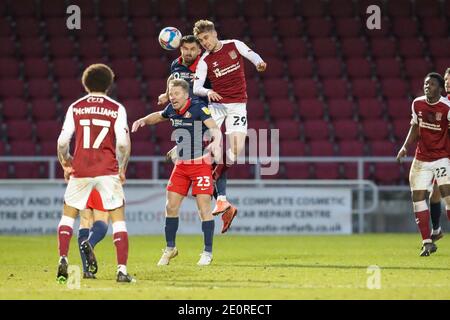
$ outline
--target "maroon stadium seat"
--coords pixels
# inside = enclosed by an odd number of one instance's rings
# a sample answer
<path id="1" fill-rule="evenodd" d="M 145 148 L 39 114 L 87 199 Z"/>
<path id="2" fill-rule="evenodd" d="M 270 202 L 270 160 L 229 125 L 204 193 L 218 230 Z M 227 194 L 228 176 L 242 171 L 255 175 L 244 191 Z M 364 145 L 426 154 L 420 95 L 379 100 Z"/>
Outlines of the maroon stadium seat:
<path id="1" fill-rule="evenodd" d="M 136 17 L 146 17 L 151 16 L 152 12 L 151 7 L 151 2 L 150 2 L 146 0 L 135 0 L 131 1 L 128 1 L 128 15 L 134 18 L 133 20 L 136 21 Z M 148 21 L 150 19 L 144 18 Z"/>
<path id="2" fill-rule="evenodd" d="M 12 58 L 0 58 L 0 71 L 1 69 L 0 77 L 3 78 L 18 78 L 19 76 L 19 65 L 18 61 Z"/>
<path id="3" fill-rule="evenodd" d="M 369 140 L 383 140 L 388 138 L 389 134 L 389 128 L 388 123 L 384 120 L 379 119 L 381 120 L 371 119 L 373 120 L 366 120 L 362 122 L 363 135 Z"/>
<path id="4" fill-rule="evenodd" d="M 112 69 L 116 75 L 117 78 L 132 78 L 137 76 L 137 68 L 135 62 L 131 59 L 116 59 L 118 60 L 113 60 L 110 65 Z"/>
<path id="5" fill-rule="evenodd" d="M 410 79 L 409 83 L 410 83 L 411 94 L 415 97 L 423 96 L 424 94 L 423 88 L 424 82 L 424 76 L 421 76 L 417 77 Z"/>
<path id="6" fill-rule="evenodd" d="M 363 119 L 374 119 L 382 117 L 383 113 L 383 107 L 381 102 L 376 99 L 372 99 L 368 98 L 369 99 L 360 99 L 358 104 L 359 106 L 359 116 Z"/>
<path id="7" fill-rule="evenodd" d="M 400 77 L 401 72 L 401 68 L 400 61 L 395 58 L 381 58 L 377 60 L 376 65 L 376 70 L 377 70 L 376 74 L 381 78 Z"/>
<path id="8" fill-rule="evenodd" d="M 265 72 L 259 74 L 263 78 L 282 78 L 286 73 L 284 66 L 284 62 L 280 59 L 268 58 L 269 59 L 264 59 L 267 64 L 270 65 L 270 68 L 267 68 Z M 256 71 L 254 67 L 251 67 L 250 70 L 255 70 L 256 73 Z M 246 72 L 250 69 L 246 68 Z"/>
<path id="9" fill-rule="evenodd" d="M 318 94 L 316 83 L 314 80 L 310 79 L 298 79 L 294 81 L 294 89 L 295 93 L 298 98 L 317 98 Z"/>
<path id="10" fill-rule="evenodd" d="M 419 17 L 428 18 L 430 22 L 432 22 L 432 18 L 434 18 L 440 15 L 441 13 L 441 9 L 440 4 L 438 0 L 417 0 L 414 2 L 415 6 L 415 14 L 419 16 Z"/>
<path id="11" fill-rule="evenodd" d="M 233 165 L 227 172 L 227 177 L 230 179 L 251 179 L 255 177 L 253 166 L 247 165 Z"/>
<path id="12" fill-rule="evenodd" d="M 272 21 L 265 18 L 259 17 L 261 18 L 253 18 L 249 20 L 248 19 L 248 24 L 251 36 L 254 38 L 263 37 L 272 37 L 274 34 L 273 30 L 275 29 L 275 25 Z M 258 2 L 263 3 L 263 2 L 257 0 Z"/>
<path id="13" fill-rule="evenodd" d="M 49 76 L 48 62 L 45 60 L 41 58 L 29 58 L 24 60 L 24 69 L 25 73 L 28 78 L 45 78 Z"/>
<path id="14" fill-rule="evenodd" d="M 53 72 L 55 76 L 59 79 L 64 78 L 75 78 L 79 76 L 80 75 L 80 71 L 78 63 L 73 59 L 71 58 L 63 58 L 59 59 L 54 59 L 53 62 Z"/>
<path id="15" fill-rule="evenodd" d="M 359 136 L 359 132 L 358 125 L 355 121 L 347 119 L 343 119 L 341 120 L 337 120 L 333 121 L 334 134 L 337 140 L 357 140 Z"/>
<path id="16" fill-rule="evenodd" d="M 305 0 L 300 2 L 299 7 L 299 12 L 302 16 L 310 18 L 311 17 L 323 17 L 325 14 L 324 2 L 320 1 L 309 0 Z"/>
<path id="17" fill-rule="evenodd" d="M 328 99 L 344 99 L 348 96 L 347 89 L 348 86 L 346 81 L 342 79 L 334 79 L 330 78 L 332 79 L 325 79 L 323 82 L 324 93 L 327 98 L 328 96 Z"/>
<path id="18" fill-rule="evenodd" d="M 411 16 L 412 11 L 411 2 L 412 1 L 406 0 L 395 0 L 397 1 L 392 1 L 387 3 L 388 14 L 394 17 L 402 17 Z"/>
<path id="19" fill-rule="evenodd" d="M 264 94 L 265 92 L 267 98 L 269 99 L 284 98 L 288 97 L 288 82 L 282 79 L 265 79 L 264 82 L 264 89 L 265 87 Z"/>
<path id="20" fill-rule="evenodd" d="M 279 132 L 280 140 L 298 140 L 300 137 L 300 123 L 294 120 L 277 120 L 273 125 L 273 129 L 279 129 Z"/>
<path id="21" fill-rule="evenodd" d="M 185 7 L 188 20 L 195 21 L 201 19 L 203 19 L 210 16 L 210 11 L 209 2 L 206 2 L 202 0 L 191 0 Z"/>
<path id="22" fill-rule="evenodd" d="M 259 19 L 261 18 L 265 20 L 268 14 L 268 10 L 266 1 L 252 0 L 243 0 L 242 3 L 242 12 L 245 18 L 251 18 L 251 19 L 255 18 Z"/>
<path id="23" fill-rule="evenodd" d="M 407 17 L 401 17 L 394 20 L 393 21 L 393 30 L 394 34 L 400 37 L 413 37 L 417 35 L 418 28 L 418 24 L 417 21 L 412 18 Z"/>
<path id="24" fill-rule="evenodd" d="M 326 37 L 330 36 L 332 28 L 332 25 L 331 20 L 324 18 L 311 18 L 306 21 L 306 28 L 308 32 L 309 36 L 313 38 Z"/>
<path id="25" fill-rule="evenodd" d="M 352 81 L 352 91 L 354 96 L 361 98 L 372 98 L 376 96 L 376 83 L 374 80 L 366 78 L 366 79 L 362 78 L 360 79 L 356 79 Z"/>
<path id="26" fill-rule="evenodd" d="M 332 180 L 337 179 L 340 177 L 340 173 L 339 164 L 333 163 L 315 163 L 314 166 L 315 177 L 318 179 L 328 179 Z"/>
<path id="27" fill-rule="evenodd" d="M 330 78 L 338 77 L 342 76 L 342 64 L 340 60 L 336 58 L 322 58 L 317 61 L 318 67 L 318 72 L 319 76 L 324 77 L 332 77 Z"/>
<path id="28" fill-rule="evenodd" d="M 446 57 L 450 56 L 450 42 L 448 38 L 432 38 L 434 39 L 430 39 L 429 44 L 430 45 L 429 50 L 430 50 L 433 57 L 437 58 Z"/>
<path id="29" fill-rule="evenodd" d="M 155 151 L 155 145 L 153 142 L 149 141 L 136 141 L 132 140 L 132 145 L 133 155 L 140 156 L 147 156 L 156 154 Z"/>
<path id="30" fill-rule="evenodd" d="M 323 120 L 311 120 L 309 121 L 308 121 L 303 124 L 304 128 L 304 135 L 306 139 L 311 140 L 324 140 L 329 139 L 329 123 Z"/>
<path id="31" fill-rule="evenodd" d="M 306 154 L 305 148 L 305 143 L 302 142 L 298 140 L 283 140 L 285 141 L 280 141 L 280 155 L 283 156 L 305 156 Z"/>
<path id="32" fill-rule="evenodd" d="M 367 45 L 365 41 L 360 38 L 346 38 L 341 40 L 341 49 L 344 56 L 349 58 L 358 57 L 365 57 L 367 53 Z"/>
<path id="33" fill-rule="evenodd" d="M 265 109 L 264 104 L 261 100 L 252 99 L 247 102 L 247 110 L 251 122 L 251 119 L 264 119 L 265 117 Z M 272 102 L 273 105 L 278 105 L 278 101 L 277 103 L 275 99 Z"/>
<path id="34" fill-rule="evenodd" d="M 410 127 L 410 119 L 408 118 L 406 119 L 402 119 L 394 120 L 393 123 L 393 132 L 396 139 L 403 142 L 407 135 Z"/>
<path id="35" fill-rule="evenodd" d="M 103 22 L 103 34 L 109 38 L 115 38 L 122 37 L 126 38 L 129 34 L 128 29 L 128 23 L 124 20 L 120 18 L 111 18 L 109 19 L 105 19 Z"/>
<path id="36" fill-rule="evenodd" d="M 161 56 L 161 50 L 162 50 L 158 44 L 152 41 L 148 41 L 148 39 L 147 38 L 143 38 L 139 40 L 138 39 L 137 52 L 139 57 L 143 58 L 147 58 L 151 57 L 160 58 Z"/>
<path id="37" fill-rule="evenodd" d="M 36 122 L 36 135 L 39 141 L 57 141 L 59 135 L 61 131 L 62 125 L 62 124 L 54 120 L 48 120 L 46 121 L 40 121 Z"/>
<path id="38" fill-rule="evenodd" d="M 247 29 L 245 21 L 239 18 L 235 17 L 231 17 L 227 18 L 221 19 L 217 27 L 223 37 L 230 39 L 240 39 L 244 36 L 247 31 Z"/>
<path id="39" fill-rule="evenodd" d="M 129 99 L 140 98 L 141 96 L 141 85 L 139 81 L 133 78 L 126 78 L 117 81 L 117 95 L 119 99 L 123 99 L 125 98 Z"/>
<path id="40" fill-rule="evenodd" d="M 139 179 L 152 179 L 153 177 L 153 170 L 152 163 L 144 162 L 136 162 L 135 166 L 136 170 L 136 178 Z"/>
<path id="41" fill-rule="evenodd" d="M 126 99 L 128 100 L 123 100 L 122 103 L 124 106 L 127 112 L 127 117 L 129 124 L 131 124 L 136 120 L 149 114 L 146 107 L 145 102 L 139 99 Z"/>
<path id="42" fill-rule="evenodd" d="M 286 171 L 285 175 L 287 179 L 307 179 L 311 178 L 310 169 L 308 164 L 306 163 L 293 163 L 289 162 L 284 165 Z"/>
<path id="43" fill-rule="evenodd" d="M 26 102 L 22 99 L 14 98 L 10 98 L 12 99 L 6 99 L 2 101 L 2 113 L 3 119 L 7 119 L 8 120 L 12 119 L 17 120 L 22 120 L 26 119 L 29 113 L 28 112 L 28 107 Z"/>
<path id="44" fill-rule="evenodd" d="M 8 139 L 8 141 L 24 141 L 31 140 L 32 136 L 32 126 L 30 122 L 26 120 L 10 120 L 6 125 L 6 132 Z"/>
<path id="45" fill-rule="evenodd" d="M 28 89 L 29 97 L 34 98 L 51 98 L 53 95 L 53 85 L 52 81 L 47 79 L 48 78 L 38 78 L 34 79 L 31 79 L 28 83 Z"/>
<path id="46" fill-rule="evenodd" d="M 307 48 L 305 43 L 301 38 L 295 37 L 297 38 L 290 37 L 282 40 L 282 47 L 286 56 L 287 57 L 294 60 L 299 58 L 306 57 L 307 55 Z"/>
<path id="47" fill-rule="evenodd" d="M 271 119 L 275 120 L 278 119 L 295 119 L 297 112 L 297 106 L 293 102 L 286 98 L 283 98 L 279 99 L 274 99 L 269 102 L 269 112 Z M 253 113 L 249 113 L 250 116 L 253 116 Z"/>
<path id="48" fill-rule="evenodd" d="M 270 123 L 264 120 L 260 119 L 261 120 L 252 120 L 248 123 L 248 127 L 256 130 L 261 129 L 270 129 Z"/>
<path id="49" fill-rule="evenodd" d="M 376 38 L 371 40 L 371 52 L 374 57 L 379 58 L 389 58 L 393 59 L 396 55 L 396 42 L 392 39 Z"/>
<path id="50" fill-rule="evenodd" d="M 320 58 L 327 57 L 335 57 L 336 55 L 336 45 L 335 41 L 332 40 L 334 39 L 326 38 L 316 38 L 312 40 L 312 47 L 315 55 Z"/>
<path id="51" fill-rule="evenodd" d="M 66 11 L 67 7 L 63 1 L 47 0 L 41 0 L 40 2 L 41 8 L 40 12 L 42 17 L 46 19 L 51 18 L 59 17 L 63 17 L 66 15 Z M 65 24 L 64 22 L 63 27 Z"/>
<path id="52" fill-rule="evenodd" d="M 113 59 L 130 58 L 132 57 L 132 43 L 126 39 L 124 38 L 115 38 L 110 40 L 109 40 L 107 44 L 107 49 L 109 57 Z"/>
<path id="53" fill-rule="evenodd" d="M 50 40 L 49 45 L 49 51 L 51 55 L 55 58 L 72 58 L 75 54 L 76 53 L 74 44 L 70 38 L 62 37 L 55 37 Z"/>
<path id="54" fill-rule="evenodd" d="M 432 19 L 428 19 L 425 21 L 427 22 L 422 24 L 422 30 L 424 35 L 429 38 L 434 38 L 439 37 L 443 38 L 447 37 L 448 23 L 443 19 L 434 18 Z"/>
<path id="55" fill-rule="evenodd" d="M 289 60 L 288 61 L 288 71 L 291 77 L 295 79 L 300 78 L 308 78 L 312 76 L 313 74 L 313 69 L 314 63 L 312 60 L 304 58 L 294 58 Z"/>
<path id="56" fill-rule="evenodd" d="M 179 0 L 166 0 L 168 1 L 164 1 L 155 3 L 155 8 L 158 16 L 162 18 L 168 18 L 177 17 L 181 16 L 181 4 Z"/>
<path id="57" fill-rule="evenodd" d="M 374 179 L 375 179 L 377 183 L 381 184 L 386 185 L 398 184 L 401 179 L 402 178 L 400 169 L 400 165 L 396 163 L 376 163 L 374 167 Z"/>
<path id="58" fill-rule="evenodd" d="M 161 94 L 165 92 L 166 92 L 167 83 L 167 79 L 154 79 L 156 80 L 151 79 L 151 80 L 146 81 L 147 88 L 146 89 L 147 96 L 152 98 L 154 99 L 149 101 L 157 101 L 157 97 Z"/>
<path id="59" fill-rule="evenodd" d="M 55 141 L 44 141 L 39 144 L 39 155 L 44 156 L 55 156 L 57 152 L 57 148 L 56 143 Z"/>
<path id="60" fill-rule="evenodd" d="M 352 58 L 354 59 L 349 59 L 347 63 L 347 71 L 349 76 L 353 78 L 355 77 L 359 78 L 370 77 L 372 72 L 371 70 L 371 66 L 369 62 L 366 58 Z"/>
<path id="61" fill-rule="evenodd" d="M 228 1 L 214 0 L 212 7 L 215 15 L 221 20 L 221 18 L 229 18 L 236 17 L 240 15 L 240 12 L 238 2 L 234 1 Z"/>
<path id="62" fill-rule="evenodd" d="M 375 156 L 387 156 L 391 157 L 396 155 L 399 150 L 397 148 L 396 144 L 392 142 L 384 140 L 380 141 L 372 141 L 370 145 L 370 151 L 371 149 L 370 155 Z"/>
<path id="63" fill-rule="evenodd" d="M 359 0 L 355 2 L 357 14 L 359 15 L 359 16 L 364 18 L 365 20 L 367 17 L 367 8 L 371 5 L 376 5 L 380 7 L 383 11 L 384 6 L 383 3 L 385 1 L 381 0 Z"/>
<path id="64" fill-rule="evenodd" d="M 269 37 L 266 37 L 262 38 L 256 38 L 254 41 L 254 45 L 249 47 L 251 48 L 255 51 L 259 53 L 263 58 L 275 57 L 279 56 L 281 51 L 278 46 L 278 42 L 274 39 Z"/>
<path id="65" fill-rule="evenodd" d="M 338 155 L 341 156 L 364 156 L 365 154 L 365 144 L 362 142 L 358 140 L 344 140 L 338 143 Z"/>
<path id="66" fill-rule="evenodd" d="M 352 119 L 355 113 L 354 110 L 352 102 L 346 99 L 331 99 L 329 102 L 329 116 L 333 119 Z"/>
<path id="67" fill-rule="evenodd" d="M 355 12 L 354 8 L 353 3 L 346 0 L 331 0 L 329 3 L 328 8 L 328 12 L 335 17 L 350 17 L 354 16 Z"/>
<path id="68" fill-rule="evenodd" d="M 384 79 L 381 84 L 383 92 L 383 95 L 389 98 L 399 98 L 404 97 L 408 95 L 408 91 L 407 84 L 405 81 L 398 78 L 391 78 L 389 79 Z"/>
<path id="69" fill-rule="evenodd" d="M 103 43 L 98 38 L 92 37 L 87 37 L 85 38 L 81 38 L 79 44 L 79 52 L 81 57 L 84 58 L 99 58 L 103 56 Z"/>
<path id="70" fill-rule="evenodd" d="M 6 149 L 5 145 L 1 140 L 0 143 L 0 154 L 1 156 L 5 155 L 6 151 L 5 149 Z M 1 166 L 2 162 L 0 162 L 0 170 L 4 170 L 6 168 L 2 167 Z"/>
<path id="71" fill-rule="evenodd" d="M 312 141 L 309 143 L 310 151 L 310 156 L 334 156 L 335 153 L 334 148 L 334 144 L 327 140 L 321 140 L 317 141 Z"/>
<path id="72" fill-rule="evenodd" d="M 36 7 L 34 2 L 30 3 L 30 1 L 28 0 L 20 0 L 16 1 L 10 1 L 9 4 L 9 11 L 13 17 L 19 18 L 28 17 L 34 16 L 37 8 Z"/>
<path id="73" fill-rule="evenodd" d="M 343 167 L 344 171 L 344 177 L 347 179 L 357 179 L 358 177 L 357 163 L 344 163 Z M 370 177 L 371 171 L 371 165 L 365 162 L 364 167 L 364 179 L 368 179 Z"/>
<path id="74" fill-rule="evenodd" d="M 34 120 L 42 121 L 43 120 L 51 120 L 55 121 L 55 120 L 57 116 L 57 107 L 56 103 L 52 100 L 48 99 L 34 99 L 31 104 L 32 106 L 31 111 L 32 109 L 32 115 Z"/>
<path id="75" fill-rule="evenodd" d="M 84 93 L 81 82 L 79 80 L 75 79 L 67 78 L 69 79 L 61 79 L 57 82 L 59 95 L 64 99 L 69 99 L 73 101 L 74 101 L 80 97 Z"/>
<path id="76" fill-rule="evenodd" d="M 39 20 L 38 20 L 34 18 L 24 18 L 16 21 L 17 25 L 16 26 L 16 32 L 20 38 L 35 38 L 39 37 L 40 33 Z"/>
<path id="77" fill-rule="evenodd" d="M 295 1 L 291 0 L 286 0 L 288 1 L 272 2 L 271 5 L 270 10 L 270 14 L 277 18 L 281 21 L 291 17 L 297 16 L 296 3 Z"/>
<path id="78" fill-rule="evenodd" d="M 81 29 L 77 30 L 71 30 L 71 32 L 75 34 L 82 39 L 87 38 L 94 38 L 100 35 L 101 34 L 100 30 L 99 25 L 96 19 L 93 18 L 83 17 Z M 83 13 L 84 15 L 84 10 Z"/>
<path id="79" fill-rule="evenodd" d="M 98 3 L 90 0 L 71 0 L 71 4 L 78 5 L 81 9 L 82 7 L 82 13 L 83 17 L 93 17 L 96 13 L 96 9 L 95 4 Z"/>
<path id="80" fill-rule="evenodd" d="M 254 99 L 259 99 L 261 91 L 260 89 L 260 85 L 258 81 L 247 78 L 246 80 L 247 88 L 247 92 L 248 98 L 249 100 Z"/>
<path id="81" fill-rule="evenodd" d="M 151 79 L 159 79 L 163 78 L 167 79 L 169 75 L 169 69 L 170 65 L 168 62 L 164 61 L 159 58 L 149 58 L 142 61 L 142 73 L 144 77 L 144 78 Z"/>
<path id="82" fill-rule="evenodd" d="M 13 173 L 14 171 L 13 177 L 17 179 L 35 179 L 42 178 L 41 173 L 41 165 L 38 163 L 30 163 L 18 162 L 13 165 Z"/>
<path id="83" fill-rule="evenodd" d="M 8 37 L 0 37 L 0 43 L 2 43 L 2 45 L 0 47 L 0 57 L 10 57 L 14 55 L 15 51 L 15 44 L 12 38 Z"/>
<path id="84" fill-rule="evenodd" d="M 405 63 L 404 61 L 406 73 L 409 77 L 420 77 L 424 78 L 426 74 L 432 71 L 433 71 L 431 65 L 426 61 L 422 58 L 412 58 L 408 59 L 405 59 Z"/>
<path id="85" fill-rule="evenodd" d="M 132 21 L 132 27 L 131 29 L 135 37 L 149 42 L 148 39 L 157 36 L 158 31 L 157 30 L 154 22 L 147 18 L 134 18 Z M 129 4 L 135 3 L 135 1 L 133 1 Z M 155 48 L 158 45 L 156 44 Z"/>
<path id="86" fill-rule="evenodd" d="M 403 119 L 406 121 L 411 118 L 411 102 L 409 99 L 405 98 L 393 98 L 387 100 L 387 109 L 388 115 L 394 119 Z"/>
<path id="87" fill-rule="evenodd" d="M 360 35 L 361 23 L 362 25 L 361 19 L 352 17 L 350 18 L 340 18 L 336 19 L 336 31 L 339 36 L 345 38 L 350 38 L 357 37 Z"/>
<path id="88" fill-rule="evenodd" d="M 303 99 L 299 101 L 299 114 L 302 119 L 307 121 L 310 120 L 319 120 L 323 119 L 324 115 L 324 109 L 322 103 L 316 99 Z"/>
<path id="89" fill-rule="evenodd" d="M 21 97 L 24 95 L 24 88 L 23 83 L 21 80 L 15 79 L 0 79 L 0 97 L 4 99 L 6 98 Z"/>
<path id="90" fill-rule="evenodd" d="M 171 139 L 171 135 L 173 130 L 171 125 L 170 122 L 166 121 L 166 122 L 159 124 L 158 125 L 154 127 L 154 134 L 155 138 L 159 141 L 170 141 Z M 171 143 L 174 144 L 174 142 Z"/>
<path id="91" fill-rule="evenodd" d="M 130 133 L 131 142 L 132 141 L 151 141 L 152 133 L 150 128 L 148 127 L 142 127 L 144 128 L 140 128 L 137 132 Z M 165 124 L 160 124 L 163 125 Z"/>
<path id="92" fill-rule="evenodd" d="M 98 6 L 99 10 L 98 11 L 100 16 L 103 17 L 120 17 L 124 15 L 124 12 L 123 1 L 119 0 L 99 0 Z"/>
<path id="93" fill-rule="evenodd" d="M 40 57 L 44 56 L 45 53 L 44 46 L 41 40 L 37 37 L 36 38 L 32 38 L 22 39 L 20 42 L 20 50 L 24 57 Z"/>
<path id="94" fill-rule="evenodd" d="M 423 55 L 425 46 L 424 42 L 420 39 L 416 38 L 401 38 L 398 43 L 399 47 L 399 51 L 400 55 L 406 58 L 415 58 L 422 57 Z"/>
<path id="95" fill-rule="evenodd" d="M 443 74 L 450 66 L 450 57 L 445 57 L 447 58 L 441 58 L 435 59 L 435 70 Z"/>

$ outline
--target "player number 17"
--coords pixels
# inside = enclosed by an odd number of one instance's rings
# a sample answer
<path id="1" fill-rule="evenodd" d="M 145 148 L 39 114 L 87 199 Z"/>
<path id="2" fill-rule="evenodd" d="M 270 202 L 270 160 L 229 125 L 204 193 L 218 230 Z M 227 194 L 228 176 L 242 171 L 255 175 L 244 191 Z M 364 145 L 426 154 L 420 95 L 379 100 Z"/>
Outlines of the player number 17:
<path id="1" fill-rule="evenodd" d="M 111 123 L 110 121 L 97 119 L 92 119 L 92 125 L 96 126 L 100 126 L 103 127 L 99 134 L 95 140 L 92 146 L 93 149 L 98 149 L 108 133 Z M 90 130 L 91 120 L 89 119 L 81 119 L 80 124 L 83 128 L 83 148 L 85 149 L 89 149 L 90 147 Z"/>

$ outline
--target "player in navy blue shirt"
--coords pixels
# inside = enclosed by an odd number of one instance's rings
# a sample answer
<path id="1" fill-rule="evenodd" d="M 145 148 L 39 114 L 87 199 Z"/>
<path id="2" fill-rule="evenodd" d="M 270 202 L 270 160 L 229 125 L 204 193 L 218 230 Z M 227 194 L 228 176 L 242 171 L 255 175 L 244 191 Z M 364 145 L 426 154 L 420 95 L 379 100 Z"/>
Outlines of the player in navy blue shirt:
<path id="1" fill-rule="evenodd" d="M 170 103 L 163 111 L 155 112 L 134 122 L 132 128 L 132 132 L 136 132 L 141 126 L 152 125 L 165 121 L 170 120 L 174 129 L 174 136 L 177 146 L 178 158 L 169 180 L 167 187 L 166 217 L 165 232 L 167 245 L 160 260 L 157 265 L 168 265 L 170 260 L 178 254 L 175 241 L 179 220 L 179 209 L 183 200 L 187 195 L 192 184 L 192 195 L 196 197 L 197 204 L 202 222 L 202 230 L 204 234 L 204 250 L 197 265 L 209 265 L 212 260 L 212 246 L 214 230 L 214 218 L 212 214 L 211 199 L 213 188 L 211 151 L 217 161 L 221 161 L 221 132 L 212 118 L 207 105 L 204 101 L 189 97 L 189 83 L 182 79 L 176 79 L 169 82 L 169 93 Z M 204 144 L 205 136 L 210 138 L 211 142 L 205 149 Z"/>

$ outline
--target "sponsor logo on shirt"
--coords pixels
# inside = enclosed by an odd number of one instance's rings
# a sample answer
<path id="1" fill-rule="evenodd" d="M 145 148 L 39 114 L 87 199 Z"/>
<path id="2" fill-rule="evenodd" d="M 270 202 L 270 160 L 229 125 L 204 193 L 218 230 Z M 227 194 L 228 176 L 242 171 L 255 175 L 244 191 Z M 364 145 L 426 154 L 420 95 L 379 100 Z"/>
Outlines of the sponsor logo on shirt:
<path id="1" fill-rule="evenodd" d="M 218 68 L 214 69 L 213 70 L 214 73 L 217 79 L 225 75 L 235 71 L 241 68 L 239 61 L 238 63 L 233 64 L 228 67 L 221 69 Z"/>

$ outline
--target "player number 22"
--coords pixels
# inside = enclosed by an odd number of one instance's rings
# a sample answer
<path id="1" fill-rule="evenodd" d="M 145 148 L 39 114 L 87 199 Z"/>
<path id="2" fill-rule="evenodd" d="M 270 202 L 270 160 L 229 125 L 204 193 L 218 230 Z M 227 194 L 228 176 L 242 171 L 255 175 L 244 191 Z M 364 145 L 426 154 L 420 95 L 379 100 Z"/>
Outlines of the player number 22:
<path id="1" fill-rule="evenodd" d="M 210 177 L 208 176 L 199 176 L 198 178 L 197 176 L 198 183 L 197 181 L 197 186 L 202 187 L 209 187 L 210 185 Z"/>
<path id="2" fill-rule="evenodd" d="M 444 167 L 440 167 L 442 168 L 438 168 L 434 169 L 436 170 L 436 177 L 438 178 L 445 177 L 446 175 L 446 168 Z"/>
<path id="3" fill-rule="evenodd" d="M 110 121 L 97 119 L 92 119 L 92 125 L 97 126 L 103 127 L 99 134 L 95 140 L 92 146 L 93 149 L 98 149 L 105 138 L 107 136 L 111 123 Z M 89 119 L 81 119 L 80 124 L 83 128 L 83 148 L 85 149 L 89 149 L 90 147 L 90 140 L 91 120 Z"/>

